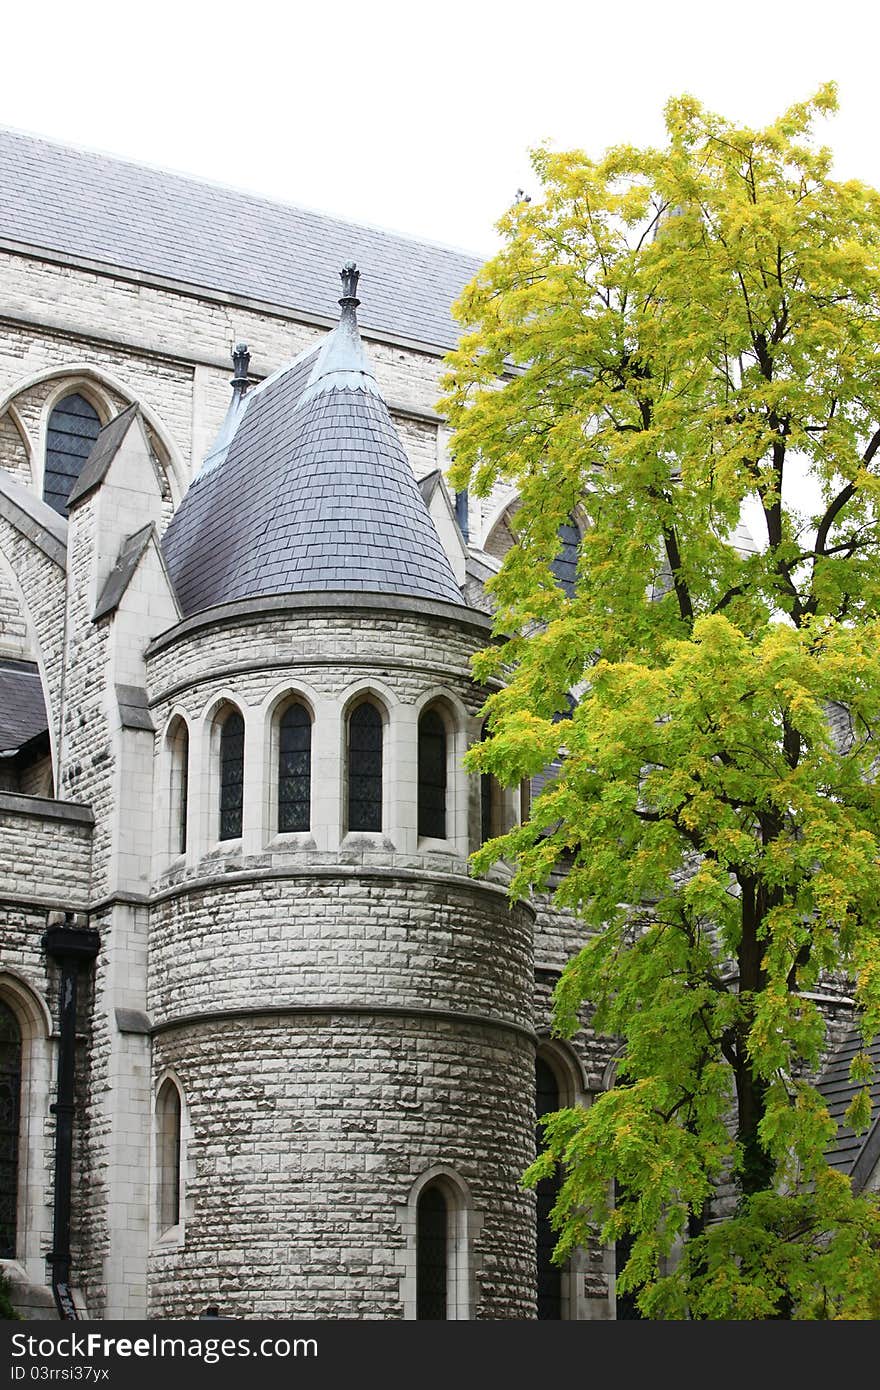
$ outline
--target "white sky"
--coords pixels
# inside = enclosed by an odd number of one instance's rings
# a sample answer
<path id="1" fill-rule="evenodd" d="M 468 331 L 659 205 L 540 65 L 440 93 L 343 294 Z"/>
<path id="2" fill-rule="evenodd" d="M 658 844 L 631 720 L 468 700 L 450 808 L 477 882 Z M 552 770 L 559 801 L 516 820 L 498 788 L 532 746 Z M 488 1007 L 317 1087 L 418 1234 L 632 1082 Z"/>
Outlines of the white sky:
<path id="1" fill-rule="evenodd" d="M 0 124 L 240 187 L 276 198 L 487 254 L 495 245 L 494 223 L 519 187 L 534 188 L 526 150 L 541 142 L 598 153 L 612 143 L 658 141 L 662 135 L 662 107 L 669 96 L 688 90 L 716 111 L 752 123 L 764 122 L 830 78 L 839 83 L 841 112 L 824 125 L 824 137 L 835 151 L 836 173 L 880 186 L 876 67 L 880 22 L 876 6 L 851 0 L 654 0 L 440 0 L 422 5 L 391 0 L 286 0 L 174 0 L 49 0 L 39 4 L 4 5 Z"/>

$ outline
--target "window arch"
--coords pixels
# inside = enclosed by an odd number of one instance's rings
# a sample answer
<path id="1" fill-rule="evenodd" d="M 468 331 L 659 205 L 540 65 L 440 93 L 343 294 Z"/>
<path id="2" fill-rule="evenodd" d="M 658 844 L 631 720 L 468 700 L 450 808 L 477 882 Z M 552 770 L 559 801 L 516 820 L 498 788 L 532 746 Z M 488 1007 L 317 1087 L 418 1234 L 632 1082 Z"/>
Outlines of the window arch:
<path id="1" fill-rule="evenodd" d="M 405 1205 L 397 1209 L 405 1239 L 401 1292 L 406 1320 L 467 1320 L 472 1316 L 475 1261 L 472 1240 L 480 1228 L 480 1215 L 475 1213 L 467 1184 L 456 1171 L 439 1163 L 424 1171 L 413 1183 Z"/>
<path id="2" fill-rule="evenodd" d="M 72 392 L 58 401 L 48 419 L 43 490 L 43 499 L 62 516 L 66 516 L 68 499 L 101 428 L 101 420 L 94 406 L 79 392 Z"/>
<path id="3" fill-rule="evenodd" d="M 570 599 L 574 596 L 577 571 L 578 554 L 581 541 L 581 532 L 573 516 L 559 526 L 557 533 L 559 548 L 551 564 L 551 570 L 559 586 Z"/>
<path id="4" fill-rule="evenodd" d="M 293 701 L 286 706 L 281 715 L 278 726 L 278 832 L 283 833 L 310 830 L 312 718 L 308 710 L 301 702 Z"/>
<path id="5" fill-rule="evenodd" d="M 236 839 L 242 836 L 244 789 L 244 754 L 245 732 L 244 720 L 240 712 L 232 706 L 221 720 L 219 744 L 219 841 Z"/>
<path id="6" fill-rule="evenodd" d="M 437 708 L 428 708 L 421 716 L 418 723 L 418 836 L 445 839 L 447 834 L 447 733 L 445 724 Z"/>
<path id="7" fill-rule="evenodd" d="M 160 1234 L 180 1225 L 183 1213 L 181 1172 L 182 1168 L 182 1099 L 177 1085 L 170 1079 L 166 1079 L 160 1087 L 156 1105 L 157 1210 L 157 1223 Z"/>
<path id="8" fill-rule="evenodd" d="M 18 1169 L 20 1144 L 22 1053 L 22 1032 L 16 1015 L 4 1000 L 0 997 L 0 1259 L 13 1259 L 16 1255 L 18 1231 L 17 1222 L 19 1179 Z"/>
<path id="9" fill-rule="evenodd" d="M 173 723 L 169 731 L 167 742 L 170 754 L 170 853 L 175 854 L 184 854 L 187 847 L 188 796 L 189 784 L 189 731 L 186 721 L 179 716 Z"/>
<path id="10" fill-rule="evenodd" d="M 347 770 L 348 776 L 347 831 L 381 831 L 383 803 L 383 720 L 379 709 L 370 701 L 361 701 L 349 714 Z"/>

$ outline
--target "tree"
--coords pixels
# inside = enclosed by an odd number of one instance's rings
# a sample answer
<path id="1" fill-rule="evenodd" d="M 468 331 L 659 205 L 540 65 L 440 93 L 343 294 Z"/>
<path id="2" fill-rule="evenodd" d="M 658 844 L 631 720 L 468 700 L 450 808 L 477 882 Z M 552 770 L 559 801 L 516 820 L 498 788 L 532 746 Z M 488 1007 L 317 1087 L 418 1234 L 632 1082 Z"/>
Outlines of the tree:
<path id="1" fill-rule="evenodd" d="M 857 1197 L 823 1157 L 834 1128 L 811 1077 L 823 1055 L 824 1019 L 813 995 L 820 980 L 850 978 L 866 1040 L 880 1029 L 880 788 L 874 775 L 880 727 L 880 194 L 856 182 L 835 182 L 812 133 L 816 117 L 837 107 L 833 85 L 762 130 L 741 128 L 684 97 L 668 103 L 664 149 L 615 148 L 595 162 L 582 152 L 533 154 L 543 196 L 517 202 L 499 223 L 504 245 L 465 291 L 456 310 L 466 329 L 445 378 L 458 488 L 514 484 L 520 496 L 516 542 L 492 584 L 500 643 L 478 655 L 475 674 L 507 681 L 486 705 L 491 736 L 470 754 L 470 765 L 512 784 L 562 758 L 558 774 L 534 803 L 529 821 L 480 851 L 478 870 L 501 856 L 513 863 L 512 894 L 541 890 L 565 866 L 557 898 L 584 921 L 586 944 L 565 970 L 555 996 L 555 1028 L 570 1036 L 586 1002 L 597 1028 L 622 1039 L 621 1081 L 588 1109 L 561 1111 L 546 1127 L 547 1149 L 527 1176 L 532 1183 L 561 1164 L 565 1177 L 556 1211 L 562 1258 L 598 1221 L 604 1241 L 630 1236 L 633 1250 L 619 1288 L 637 1290 L 642 1313 L 654 1317 L 864 1317 L 880 1315 L 880 1211 L 875 1198 Z M 574 596 L 566 596 L 551 574 L 559 526 L 578 508 L 587 516 Z M 713 1202 L 721 1182 L 733 1184 L 735 1203 L 722 1221 Z M 862 1085 L 849 1117 L 864 1128 L 871 1102 Z M 687 1236 L 677 1271 L 661 1276 L 661 1259 Z M 866 1083 L 871 1061 L 863 1051 L 851 1075 Z M 736 530 L 749 514 L 755 544 Z"/>

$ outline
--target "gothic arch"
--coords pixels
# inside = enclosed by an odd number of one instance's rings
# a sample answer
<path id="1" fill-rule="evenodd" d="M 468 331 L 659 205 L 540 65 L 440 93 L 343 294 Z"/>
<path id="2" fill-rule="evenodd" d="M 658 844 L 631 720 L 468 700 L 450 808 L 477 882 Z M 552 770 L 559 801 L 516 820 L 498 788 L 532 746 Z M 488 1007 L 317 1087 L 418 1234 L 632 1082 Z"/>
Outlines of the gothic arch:
<path id="1" fill-rule="evenodd" d="M 480 1223 L 468 1185 L 458 1172 L 447 1164 L 437 1163 L 424 1170 L 412 1184 L 405 1205 L 398 1209 L 405 1241 L 401 1287 L 405 1320 L 416 1320 L 418 1316 L 419 1206 L 424 1193 L 432 1189 L 438 1189 L 445 1201 L 447 1225 L 446 1238 L 446 1320 L 468 1320 L 473 1317 L 475 1268 L 473 1247 Z"/>
<path id="2" fill-rule="evenodd" d="M 152 1101 L 152 1152 L 151 1213 L 150 1226 L 153 1244 L 163 1248 L 183 1245 L 185 1240 L 187 1201 L 188 1156 L 190 1133 L 190 1118 L 185 1089 L 176 1070 L 166 1067 L 157 1079 Z"/>
<path id="3" fill-rule="evenodd" d="M 264 748 L 262 787 L 266 833 L 264 839 L 279 834 L 308 835 L 310 844 L 314 817 L 314 780 L 313 773 L 317 700 L 311 689 L 302 683 L 288 683 L 272 692 L 264 704 L 263 744 Z M 282 787 L 285 782 L 288 791 L 302 793 L 301 800 L 305 807 L 304 823 L 284 823 Z M 300 714 L 301 739 L 285 747 L 284 721 L 298 709 L 303 712 L 308 721 L 307 732 L 305 721 Z M 283 774 L 282 763 L 287 757 L 304 764 Z M 299 782 L 298 789 L 292 785 L 293 780 Z"/>
<path id="4" fill-rule="evenodd" d="M 583 1066 L 580 1059 L 571 1047 L 561 1040 L 551 1037 L 548 1031 L 540 1030 L 538 1036 L 538 1056 L 544 1060 L 553 1072 L 559 1089 L 560 1105 L 566 1107 L 589 1104 L 591 1096 Z"/>
<path id="5" fill-rule="evenodd" d="M 500 562 L 512 546 L 514 539 L 511 523 L 522 503 L 518 493 L 500 502 L 487 519 L 482 544 L 483 551 Z M 569 515 L 582 539 L 590 524 L 588 513 L 582 503 L 575 503 Z M 509 544 L 504 535 L 505 530 L 509 539 Z"/>
<path id="6" fill-rule="evenodd" d="M 27 472 L 26 476 L 20 479 L 25 485 L 33 489 L 35 485 L 34 448 L 29 433 L 13 403 L 9 403 L 5 410 L 0 410 L 0 424 L 4 419 L 8 421 L 20 445 L 25 458 Z"/>
<path id="7" fill-rule="evenodd" d="M 468 821 L 469 789 L 470 779 L 464 769 L 463 762 L 468 743 L 468 731 L 471 722 L 469 712 L 459 697 L 447 688 L 437 685 L 423 693 L 416 702 L 414 714 L 419 756 L 417 760 L 417 809 L 422 796 L 423 771 L 421 763 L 423 720 L 427 715 L 436 714 L 444 727 L 446 748 L 445 787 L 445 833 L 437 843 L 441 846 L 445 843 L 464 857 L 469 850 Z M 431 836 L 419 826 L 419 838 L 431 840 Z M 422 819 L 420 810 L 417 819 Z"/>
<path id="8" fill-rule="evenodd" d="M 47 396 L 41 410 L 39 439 L 30 442 L 31 466 L 35 486 L 42 493 L 43 472 L 48 418 L 57 402 L 70 392 L 80 392 L 90 399 L 105 425 L 118 411 L 118 405 L 109 393 L 115 393 L 124 403 L 123 407 L 137 402 L 144 420 L 159 447 L 159 464 L 165 474 L 174 508 L 178 506 L 187 488 L 187 471 L 182 455 L 156 412 L 136 396 L 124 382 L 100 368 L 80 360 L 45 369 L 20 380 L 0 398 L 0 415 L 21 396 L 33 387 L 57 380 L 58 384 Z"/>
<path id="9" fill-rule="evenodd" d="M 244 723 L 244 776 L 246 780 L 243 792 L 244 805 L 249 805 L 256 788 L 253 777 L 258 773 L 253 764 L 253 747 L 257 730 L 253 707 L 246 705 L 240 696 L 227 687 L 214 691 L 203 706 L 200 714 L 189 720 L 191 781 L 189 792 L 199 809 L 189 817 L 189 829 L 197 829 L 187 853 L 197 857 L 221 843 L 219 822 L 221 790 L 220 762 L 222 726 L 232 713 L 239 715 Z"/>

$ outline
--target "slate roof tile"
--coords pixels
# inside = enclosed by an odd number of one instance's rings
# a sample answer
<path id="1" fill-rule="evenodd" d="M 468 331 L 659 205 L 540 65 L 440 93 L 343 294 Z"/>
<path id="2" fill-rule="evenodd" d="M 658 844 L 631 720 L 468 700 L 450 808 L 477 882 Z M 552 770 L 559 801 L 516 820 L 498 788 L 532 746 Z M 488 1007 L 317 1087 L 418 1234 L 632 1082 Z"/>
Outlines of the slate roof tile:
<path id="1" fill-rule="evenodd" d="M 251 394 L 224 456 L 197 476 L 164 536 L 163 551 L 182 609 L 188 615 L 222 603 L 265 595 L 346 588 L 464 603 L 446 554 L 360 344 L 352 313 L 320 347 L 270 378 Z"/>
<path id="2" fill-rule="evenodd" d="M 459 335 L 448 308 L 482 264 L 476 256 L 193 179 L 44 140 L 10 130 L 0 131 L 0 238 L 240 296 L 326 318 L 336 318 L 335 298 L 325 267 L 353 257 L 370 268 L 370 298 L 363 319 L 365 327 L 444 348 L 454 346 Z"/>
<path id="3" fill-rule="evenodd" d="M 828 1164 L 842 1172 L 852 1174 L 860 1156 L 869 1144 L 876 1148 L 876 1136 L 880 1119 L 880 1036 L 874 1038 L 867 1049 L 858 1031 L 853 1030 L 831 1057 L 817 1086 L 837 1127 L 837 1137 L 826 1155 Z M 864 1047 L 874 1064 L 873 1078 L 869 1086 L 872 1106 L 871 1127 L 867 1134 L 856 1135 L 844 1120 L 845 1111 L 861 1086 L 849 1080 L 849 1070 L 853 1059 Z"/>
<path id="4" fill-rule="evenodd" d="M 0 659 L 0 752 L 12 753 L 49 728 L 39 670 L 35 662 Z"/>

